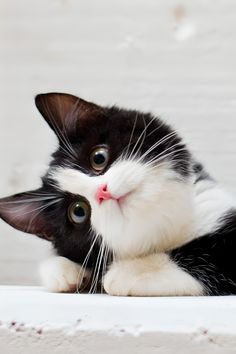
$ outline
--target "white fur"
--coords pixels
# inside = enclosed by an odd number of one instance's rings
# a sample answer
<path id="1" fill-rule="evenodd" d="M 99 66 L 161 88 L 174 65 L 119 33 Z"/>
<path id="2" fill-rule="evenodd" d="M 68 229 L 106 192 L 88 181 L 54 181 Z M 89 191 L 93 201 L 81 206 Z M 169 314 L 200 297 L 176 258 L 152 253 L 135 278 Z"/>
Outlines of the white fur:
<path id="1" fill-rule="evenodd" d="M 138 258 L 129 260 L 124 260 L 113 263 L 110 269 L 104 277 L 104 287 L 107 293 L 111 295 L 128 296 L 174 296 L 203 295 L 204 290 L 202 285 L 190 275 L 180 268 L 173 262 L 169 258 L 167 254 L 160 253 L 142 258 Z"/>
<path id="2" fill-rule="evenodd" d="M 195 217 L 195 222 L 196 234 L 199 237 L 212 232 L 216 231 L 220 226 L 220 221 L 224 214 L 228 212 L 231 208 L 235 208 L 236 204 L 235 200 L 214 181 L 206 179 L 207 180 L 201 180 L 194 185 L 194 195 Z"/>
<path id="3" fill-rule="evenodd" d="M 191 187 L 186 181 L 182 181 L 173 170 L 170 165 L 166 164 L 152 168 L 139 162 L 127 160 L 129 161 L 118 161 L 103 175 L 91 177 L 77 170 L 66 168 L 60 168 L 53 171 L 52 176 L 62 190 L 84 196 L 90 202 L 92 211 L 91 216 L 91 225 L 96 232 L 102 235 L 104 242 L 120 257 L 132 257 L 157 251 L 165 251 L 181 245 L 185 243 L 194 237 L 193 202 Z M 117 198 L 130 193 L 120 205 L 114 200 L 109 200 L 99 204 L 95 197 L 97 189 L 102 184 L 107 184 L 109 192 Z"/>
<path id="4" fill-rule="evenodd" d="M 43 286 L 48 290 L 54 292 L 73 292 L 79 290 L 85 286 L 88 282 L 92 274 L 87 270 L 83 270 L 79 264 L 75 263 L 64 257 L 56 256 L 43 262 L 40 267 L 39 271 Z"/>

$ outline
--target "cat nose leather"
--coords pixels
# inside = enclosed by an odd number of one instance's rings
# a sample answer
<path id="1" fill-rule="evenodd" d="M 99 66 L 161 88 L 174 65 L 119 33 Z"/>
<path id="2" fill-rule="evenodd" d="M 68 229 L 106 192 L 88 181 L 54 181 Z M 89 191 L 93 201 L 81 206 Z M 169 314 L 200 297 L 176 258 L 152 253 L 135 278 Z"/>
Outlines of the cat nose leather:
<path id="1" fill-rule="evenodd" d="M 99 204 L 101 204 L 103 201 L 111 199 L 114 199 L 114 196 L 113 198 L 111 194 L 107 189 L 107 185 L 105 184 L 101 184 L 103 185 L 100 185 L 96 193 L 96 199 Z"/>

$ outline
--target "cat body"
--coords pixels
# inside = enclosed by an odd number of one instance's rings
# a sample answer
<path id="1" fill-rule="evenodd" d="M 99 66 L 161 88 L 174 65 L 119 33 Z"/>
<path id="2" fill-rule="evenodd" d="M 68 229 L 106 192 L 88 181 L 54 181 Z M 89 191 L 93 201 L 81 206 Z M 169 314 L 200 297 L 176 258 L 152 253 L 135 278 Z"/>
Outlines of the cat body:
<path id="1" fill-rule="evenodd" d="M 34 234 L 51 241 L 58 255 L 42 265 L 40 270 L 43 281 L 47 288 L 54 291 L 70 291 L 88 289 L 96 292 L 101 281 L 106 292 L 113 295 L 153 296 L 186 295 L 221 295 L 236 294 L 236 274 L 234 256 L 236 245 L 236 203 L 206 172 L 202 166 L 197 162 L 176 132 L 158 118 L 149 114 L 112 107 L 102 107 L 67 94 L 52 93 L 36 96 L 36 106 L 57 136 L 59 141 L 59 148 L 53 155 L 48 171 L 42 179 L 42 185 L 38 190 L 0 199 L 0 216 L 7 222 L 18 229 Z"/>

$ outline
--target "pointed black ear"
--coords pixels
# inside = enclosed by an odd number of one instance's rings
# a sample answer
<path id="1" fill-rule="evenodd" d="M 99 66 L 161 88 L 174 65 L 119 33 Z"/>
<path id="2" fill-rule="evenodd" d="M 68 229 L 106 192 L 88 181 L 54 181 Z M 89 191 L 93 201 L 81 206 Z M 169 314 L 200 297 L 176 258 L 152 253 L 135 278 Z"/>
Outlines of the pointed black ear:
<path id="1" fill-rule="evenodd" d="M 49 125 L 54 131 L 60 140 L 61 140 L 65 132 L 69 136 L 75 127 L 78 120 L 83 118 L 87 116 L 93 112 L 99 110 L 100 107 L 92 103 L 72 95 L 63 93 L 48 93 L 44 94 L 40 94 L 35 97 L 35 102 L 36 106 Z"/>
<path id="2" fill-rule="evenodd" d="M 45 215 L 45 211 L 47 207 L 50 203 L 50 199 L 41 195 L 40 194 L 41 189 L 33 191 L 17 194 L 12 196 L 0 199 L 0 217 L 6 222 L 13 227 L 21 231 L 28 233 L 34 234 L 40 237 L 48 240 L 52 240 L 53 236 L 52 234 L 53 232 L 49 224 L 46 219 Z"/>

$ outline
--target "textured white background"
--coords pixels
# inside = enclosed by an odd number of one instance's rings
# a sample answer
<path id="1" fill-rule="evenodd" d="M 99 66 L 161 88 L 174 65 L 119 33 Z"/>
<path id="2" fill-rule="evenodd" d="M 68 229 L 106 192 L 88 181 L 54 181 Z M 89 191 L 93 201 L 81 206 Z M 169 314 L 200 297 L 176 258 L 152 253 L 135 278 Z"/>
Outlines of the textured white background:
<path id="1" fill-rule="evenodd" d="M 56 140 L 34 107 L 34 95 L 40 92 L 61 91 L 73 93 L 101 104 L 116 104 L 146 110 L 151 110 L 173 124 L 189 142 L 198 157 L 206 163 L 209 171 L 231 191 L 236 194 L 236 1 L 232 0 L 98 0 L 21 0 L 0 0 L 0 182 L 0 195 L 3 196 L 39 186 L 39 177 L 43 172 L 50 155 L 56 145 Z M 37 282 L 37 262 L 48 255 L 48 244 L 29 235 L 25 235 L 0 222 L 0 283 L 32 284 Z"/>

